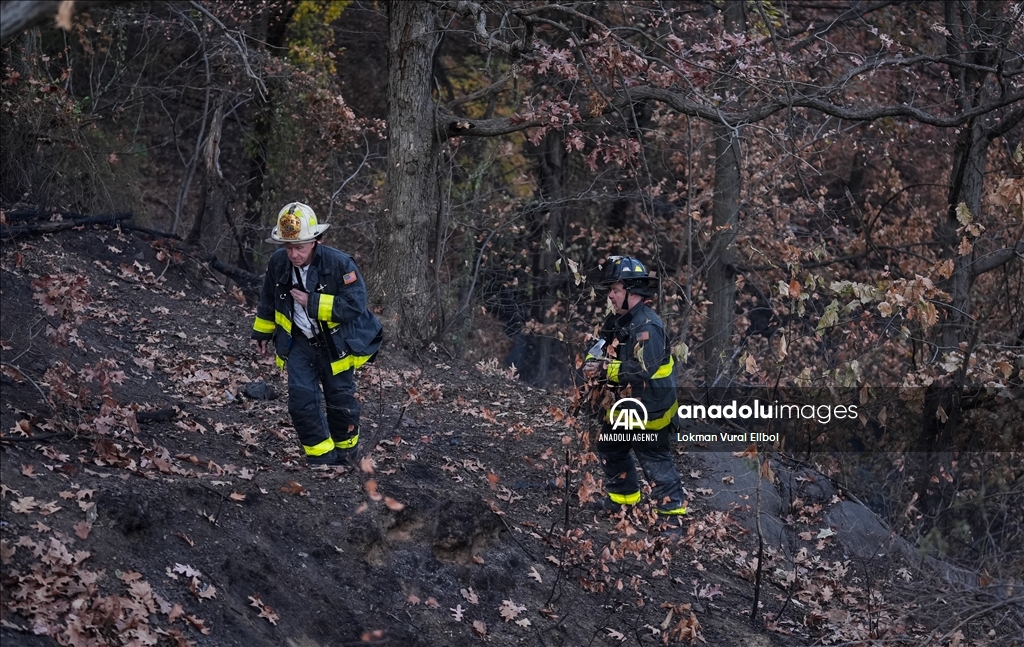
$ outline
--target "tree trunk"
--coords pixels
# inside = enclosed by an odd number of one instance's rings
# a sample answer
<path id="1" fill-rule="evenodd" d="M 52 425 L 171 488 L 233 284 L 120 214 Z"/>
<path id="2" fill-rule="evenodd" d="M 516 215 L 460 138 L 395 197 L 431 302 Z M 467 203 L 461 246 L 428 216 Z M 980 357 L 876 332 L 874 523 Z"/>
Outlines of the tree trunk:
<path id="1" fill-rule="evenodd" d="M 950 301 L 930 336 L 936 347 L 935 360 L 942 361 L 945 354 L 961 355 L 961 366 L 968 366 L 976 336 L 975 323 L 972 317 L 972 292 L 975 275 L 973 241 L 971 235 L 957 232 L 962 228 L 957 212 L 962 203 L 974 221 L 980 220 L 988 151 L 996 129 L 1013 127 L 1004 121 L 1010 117 L 1002 115 L 1001 119 L 984 116 L 973 119 L 959 131 L 954 150 L 949 183 L 947 212 L 938 234 L 942 257 L 954 260 L 953 274 L 940 285 L 949 295 Z M 999 51 L 1007 46 L 1008 25 L 1000 19 L 1000 4 L 992 1 L 981 1 L 974 3 L 946 3 L 947 55 L 953 59 L 962 59 L 975 67 L 949 66 L 950 78 L 954 80 L 957 91 L 955 98 L 959 110 L 966 111 L 986 101 L 989 72 L 983 68 L 993 66 L 1000 58 Z M 935 382 L 926 390 L 921 433 L 916 447 L 920 451 L 942 451 L 955 440 L 951 435 L 960 418 L 960 404 L 964 383 L 964 371 L 959 371 L 948 379 Z M 963 238 L 972 244 L 972 251 L 962 255 L 960 249 Z M 965 52 L 960 47 L 966 44 L 970 49 Z"/>
<path id="2" fill-rule="evenodd" d="M 735 306 L 736 256 L 734 244 L 737 232 L 740 200 L 739 140 L 731 127 L 720 123 L 715 130 L 716 153 L 710 260 L 707 277 L 707 296 L 710 302 L 704 342 L 708 381 L 714 383 L 721 373 L 727 370 L 728 350 L 732 335 Z"/>
<path id="3" fill-rule="evenodd" d="M 223 128 L 224 110 L 224 99 L 222 95 L 218 95 L 204 148 L 204 161 L 203 192 L 200 205 L 186 240 L 187 244 L 194 247 L 200 243 L 204 227 L 208 227 L 227 208 L 226 183 L 219 165 L 220 143 Z"/>
<path id="4" fill-rule="evenodd" d="M 562 201 L 566 171 L 564 132 L 560 130 L 548 130 L 537 152 L 538 160 L 538 179 L 541 208 L 538 213 L 540 219 L 537 228 L 540 238 L 533 270 L 535 292 L 533 296 L 533 318 L 540 324 L 548 323 L 548 314 L 555 302 L 557 288 L 561 280 L 556 272 L 555 263 L 560 257 L 558 246 L 563 234 L 564 215 Z M 547 384 L 551 367 L 551 359 L 555 351 L 555 340 L 550 334 L 541 334 L 534 345 L 536 354 L 531 376 L 527 369 L 524 373 L 531 383 L 542 386 Z"/>
<path id="5" fill-rule="evenodd" d="M 266 238 L 267 228 L 263 221 L 264 206 L 264 191 L 267 172 L 267 154 L 274 132 L 274 117 L 276 94 L 274 84 L 268 84 L 266 100 L 257 103 L 251 144 L 246 147 L 249 156 L 245 200 L 245 210 L 242 223 L 241 254 L 237 265 L 252 273 L 257 270 L 256 253 L 262 240 Z M 287 25 L 294 11 L 294 7 L 285 5 L 272 5 L 262 12 L 254 40 L 261 49 L 264 42 L 267 50 L 277 56 L 284 51 Z M 271 205 L 270 213 L 276 213 L 276 209 Z"/>
<path id="6" fill-rule="evenodd" d="M 383 212 L 376 223 L 377 244 L 371 282 L 371 302 L 382 307 L 382 321 L 393 337 L 410 341 L 429 338 L 429 291 L 426 270 L 429 266 L 428 245 L 438 203 L 436 169 L 441 144 L 434 130 L 435 109 L 431 95 L 432 56 L 439 32 L 436 28 L 437 9 L 430 3 L 393 1 L 388 3 L 389 34 L 388 49 L 388 162 Z"/>
<path id="7" fill-rule="evenodd" d="M 707 297 L 710 301 L 704 341 L 705 349 L 706 377 L 709 383 L 720 381 L 721 374 L 728 369 L 728 350 L 732 335 L 736 292 L 736 254 L 734 244 L 738 227 L 741 183 L 740 166 L 740 142 L 738 129 L 726 123 L 716 123 L 715 128 L 715 175 L 713 191 L 712 231 L 709 266 L 707 272 Z M 743 0 L 727 0 L 722 11 L 726 30 L 733 33 L 740 33 L 746 29 Z M 728 96 L 730 82 L 724 75 L 718 89 L 722 96 Z"/>

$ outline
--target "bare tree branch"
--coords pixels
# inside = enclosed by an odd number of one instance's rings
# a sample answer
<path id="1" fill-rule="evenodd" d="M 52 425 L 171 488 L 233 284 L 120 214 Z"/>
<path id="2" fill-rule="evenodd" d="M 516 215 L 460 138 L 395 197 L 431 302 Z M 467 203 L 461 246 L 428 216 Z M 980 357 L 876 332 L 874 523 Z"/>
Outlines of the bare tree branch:
<path id="1" fill-rule="evenodd" d="M 1014 259 L 1016 257 L 1024 260 L 1024 241 L 1019 241 L 1014 248 L 1004 248 L 991 253 L 977 260 L 972 264 L 971 269 L 972 275 L 975 277 L 998 268 Z"/>

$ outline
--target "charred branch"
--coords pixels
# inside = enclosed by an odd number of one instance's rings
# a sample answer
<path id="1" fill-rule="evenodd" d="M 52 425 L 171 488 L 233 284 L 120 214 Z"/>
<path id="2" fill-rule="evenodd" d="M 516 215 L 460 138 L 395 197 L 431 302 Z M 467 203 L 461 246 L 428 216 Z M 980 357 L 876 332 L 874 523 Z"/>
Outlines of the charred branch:
<path id="1" fill-rule="evenodd" d="M 1017 243 L 1015 247 L 1009 248 L 1004 248 L 991 253 L 975 261 L 971 267 L 972 276 L 975 277 L 998 268 L 1016 258 L 1024 259 L 1024 240 Z"/>
<path id="2" fill-rule="evenodd" d="M 262 276 L 235 266 L 228 265 L 219 260 L 215 254 L 209 258 L 209 264 L 212 269 L 234 280 L 243 290 L 254 294 L 258 292 L 260 286 L 263 280 Z"/>
<path id="3" fill-rule="evenodd" d="M 92 224 L 111 227 L 118 226 L 120 222 L 132 217 L 132 213 L 115 213 L 96 216 L 90 216 L 67 214 L 56 214 L 62 219 L 58 220 L 49 220 L 14 226 L 4 225 L 0 226 L 0 239 L 10 239 L 21 236 L 37 235 L 70 229 Z M 52 217 L 53 212 L 47 212 L 45 216 Z"/>

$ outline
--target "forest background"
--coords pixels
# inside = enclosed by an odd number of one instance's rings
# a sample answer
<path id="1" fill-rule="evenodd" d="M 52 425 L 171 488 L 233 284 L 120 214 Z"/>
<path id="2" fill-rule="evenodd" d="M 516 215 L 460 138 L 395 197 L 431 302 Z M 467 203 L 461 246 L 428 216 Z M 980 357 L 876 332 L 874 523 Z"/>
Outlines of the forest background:
<path id="1" fill-rule="evenodd" d="M 669 332 L 679 385 L 696 393 L 727 386 L 761 387 L 815 400 L 851 391 L 863 407 L 862 431 L 845 450 L 897 452 L 906 457 L 863 472 L 887 488 L 883 508 L 902 532 L 997 575 L 1019 578 L 1024 571 L 1021 391 L 1024 372 L 1024 82 L 1023 3 L 986 1 L 938 2 L 334 2 L 320 1 L 4 3 L 0 200 L 9 232 L 23 225 L 18 214 L 44 211 L 62 216 L 131 213 L 134 224 L 166 235 L 219 270 L 227 287 L 251 295 L 273 247 L 263 241 L 283 203 L 308 202 L 331 228 L 329 242 L 354 255 L 367 276 L 372 300 L 391 337 L 412 348 L 434 347 L 462 359 L 514 364 L 523 380 L 546 387 L 566 386 L 606 311 L 594 279 L 608 254 L 637 255 L 661 279 L 657 304 Z"/>

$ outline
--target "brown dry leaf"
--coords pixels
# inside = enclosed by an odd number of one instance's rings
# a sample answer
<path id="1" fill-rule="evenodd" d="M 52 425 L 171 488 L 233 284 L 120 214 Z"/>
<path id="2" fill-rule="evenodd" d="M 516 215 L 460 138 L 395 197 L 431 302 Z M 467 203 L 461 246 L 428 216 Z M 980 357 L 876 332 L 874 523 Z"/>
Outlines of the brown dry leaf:
<path id="1" fill-rule="evenodd" d="M 26 437 L 31 436 L 31 425 L 28 419 L 23 419 L 18 421 L 13 431 L 21 436 Z"/>
<path id="2" fill-rule="evenodd" d="M 530 571 L 527 576 L 534 579 L 539 583 L 544 583 L 540 574 L 537 570 L 536 566 L 532 566 Z"/>
<path id="3" fill-rule="evenodd" d="M 379 493 L 377 489 L 377 485 L 376 481 L 372 479 L 368 479 L 364 484 L 364 488 L 365 488 L 370 499 L 377 502 L 383 500 L 383 495 Z"/>
<path id="4" fill-rule="evenodd" d="M 196 629 L 203 635 L 209 635 L 211 632 L 210 628 L 205 626 L 205 621 L 195 616 L 190 614 L 185 616 L 186 620 Z"/>
<path id="5" fill-rule="evenodd" d="M 578 489 L 578 494 L 579 498 L 582 503 L 589 503 L 593 501 L 594 495 L 600 494 L 602 487 L 595 479 L 590 472 L 586 472 Z"/>
<path id="6" fill-rule="evenodd" d="M 406 599 L 406 602 L 411 605 L 415 606 L 419 605 L 421 601 L 420 598 L 413 594 L 409 594 Z"/>
<path id="7" fill-rule="evenodd" d="M 752 375 L 757 373 L 759 369 L 756 359 L 753 355 L 747 355 L 745 362 L 745 369 L 747 373 Z"/>
<path id="8" fill-rule="evenodd" d="M 476 635 L 480 637 L 484 637 L 487 632 L 487 627 L 482 621 L 476 620 L 472 624 L 473 630 Z"/>
<path id="9" fill-rule="evenodd" d="M 475 563 L 479 564 L 483 564 L 486 562 L 485 561 L 481 556 L 477 555 L 473 555 L 471 559 Z"/>
<path id="10" fill-rule="evenodd" d="M 72 17 L 74 5 L 75 4 L 74 0 L 62 0 L 59 5 L 57 13 L 55 17 L 55 25 L 65 31 L 72 31 Z"/>
<path id="11" fill-rule="evenodd" d="M 679 641 L 688 640 L 693 644 L 698 638 L 705 642 L 700 633 L 701 626 L 697 619 L 695 614 L 691 611 L 688 617 L 680 621 L 669 633 L 669 638 Z"/>
<path id="12" fill-rule="evenodd" d="M 458 622 L 462 621 L 465 610 L 461 608 L 461 604 L 457 604 L 456 608 L 450 608 L 450 611 L 454 620 Z"/>
<path id="13" fill-rule="evenodd" d="M 258 594 L 247 597 L 251 602 L 250 606 L 257 608 L 260 612 L 258 617 L 267 619 L 272 625 L 276 625 L 279 617 L 273 610 L 271 607 L 263 603 Z"/>
<path id="14" fill-rule="evenodd" d="M 185 533 L 176 532 L 171 534 L 179 538 L 188 543 L 190 547 L 194 547 L 194 541 L 189 538 Z"/>
<path id="15" fill-rule="evenodd" d="M 733 456 L 737 457 L 746 458 L 756 458 L 758 451 L 756 443 L 752 443 L 743 451 L 734 453 Z"/>
<path id="16" fill-rule="evenodd" d="M 202 575 L 201 572 L 188 565 L 183 564 L 179 563 L 175 563 L 174 567 L 172 569 L 174 573 L 184 574 L 188 577 L 197 577 Z"/>
<path id="17" fill-rule="evenodd" d="M 74 525 L 74 529 L 76 536 L 83 540 L 87 539 L 91 531 L 91 524 L 84 520 L 83 520 Z"/>
<path id="18" fill-rule="evenodd" d="M 231 491 L 233 492 L 229 495 L 229 499 L 233 501 L 239 502 L 245 500 L 246 495 L 235 491 Z"/>
<path id="19" fill-rule="evenodd" d="M 472 588 L 466 589 L 464 588 L 460 590 L 461 595 L 469 602 L 474 605 L 477 605 L 479 601 L 478 596 Z"/>
<path id="20" fill-rule="evenodd" d="M 364 473 L 370 475 L 374 473 L 375 464 L 371 457 L 365 456 L 360 459 L 359 464 L 360 470 Z"/>
<path id="21" fill-rule="evenodd" d="M 39 505 L 34 497 L 28 496 L 30 497 L 23 497 L 11 502 L 11 508 L 17 513 L 27 514 L 37 507 Z"/>
<path id="22" fill-rule="evenodd" d="M 440 608 L 440 605 L 437 600 L 433 597 L 429 597 L 424 604 L 429 608 L 436 609 Z"/>
<path id="23" fill-rule="evenodd" d="M 526 607 L 515 603 L 510 600 L 503 600 L 502 604 L 499 608 L 499 613 L 506 623 L 515 619 L 521 612 L 526 611 Z"/>
<path id="24" fill-rule="evenodd" d="M 962 237 L 961 241 L 958 248 L 958 256 L 964 256 L 970 254 L 973 249 L 973 247 L 966 237 Z"/>
<path id="25" fill-rule="evenodd" d="M 384 502 L 386 507 L 391 510 L 396 512 L 404 509 L 405 506 L 406 505 L 390 497 L 384 497 Z"/>
<path id="26" fill-rule="evenodd" d="M 201 582 L 198 578 L 193 576 L 189 585 L 189 590 L 201 600 L 214 598 L 216 594 L 216 588 L 212 585 Z"/>
<path id="27" fill-rule="evenodd" d="M 360 514 L 364 513 L 368 509 L 368 505 L 366 502 L 362 502 L 357 508 L 355 512 L 356 514 Z"/>
<path id="28" fill-rule="evenodd" d="M 281 486 L 280 491 L 294 495 L 304 496 L 309 495 L 307 491 L 302 485 L 295 481 L 289 481 L 288 485 Z"/>
<path id="29" fill-rule="evenodd" d="M 167 616 L 169 622 L 173 622 L 182 616 L 184 613 L 183 607 L 179 604 L 174 604 L 170 611 L 168 612 Z"/>
<path id="30" fill-rule="evenodd" d="M 52 501 L 44 504 L 40 504 L 40 515 L 46 516 L 54 514 L 62 509 L 62 507 L 57 505 L 57 501 Z"/>
<path id="31" fill-rule="evenodd" d="M 30 464 L 22 464 L 20 467 L 21 474 L 29 478 L 36 478 L 40 475 L 34 473 L 34 465 Z"/>
<path id="32" fill-rule="evenodd" d="M 139 572 L 133 571 L 127 571 L 118 576 L 123 582 L 127 583 L 131 583 L 141 581 L 143 575 Z"/>
<path id="33" fill-rule="evenodd" d="M 17 546 L 10 546 L 5 538 L 4 540 L 0 540 L 0 564 L 6 565 L 10 563 L 17 550 Z"/>
<path id="34" fill-rule="evenodd" d="M 610 638 L 623 642 L 627 639 L 621 632 L 611 628 L 606 628 Z"/>
<path id="35" fill-rule="evenodd" d="M 802 288 L 801 283 L 794 278 L 790 281 L 789 288 L 789 296 L 794 299 L 799 298 Z"/>
<path id="36" fill-rule="evenodd" d="M 774 472 L 770 466 L 770 460 L 765 460 L 761 467 L 760 477 L 770 482 L 774 482 L 775 475 Z"/>

